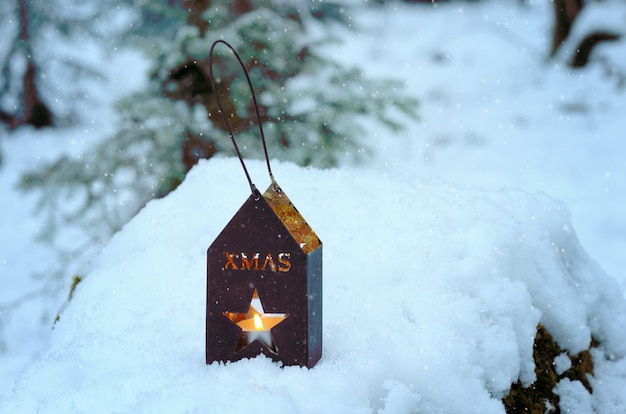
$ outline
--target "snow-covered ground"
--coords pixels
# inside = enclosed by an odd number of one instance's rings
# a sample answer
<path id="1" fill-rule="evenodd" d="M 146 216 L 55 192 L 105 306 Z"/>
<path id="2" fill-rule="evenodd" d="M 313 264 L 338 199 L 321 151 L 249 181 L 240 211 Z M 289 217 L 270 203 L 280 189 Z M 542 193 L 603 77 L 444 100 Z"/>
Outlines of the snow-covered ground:
<path id="1" fill-rule="evenodd" d="M 623 110 L 626 100 L 623 86 L 618 89 L 616 79 L 607 77 L 605 67 L 597 64 L 583 70 L 573 70 L 565 65 L 566 60 L 549 61 L 547 57 L 551 41 L 552 3 L 532 0 L 529 7 L 515 7 L 509 2 L 483 2 L 478 5 L 459 2 L 432 7 L 400 7 L 395 11 L 366 15 L 356 21 L 363 30 L 354 36 L 348 36 L 345 45 L 336 51 L 336 55 L 363 65 L 366 72 L 382 76 L 395 75 L 407 81 L 407 90 L 421 99 L 421 123 L 400 136 L 390 138 L 385 132 L 374 131 L 365 141 L 377 147 L 378 162 L 367 167 L 384 171 L 394 170 L 416 179 L 444 180 L 456 185 L 486 188 L 518 187 L 531 191 L 543 191 L 564 202 L 572 214 L 574 225 L 584 246 L 609 274 L 621 281 L 626 289 L 626 223 L 623 207 L 626 203 L 626 166 L 623 159 L 626 144 L 621 138 L 624 125 Z M 598 48 L 597 53 L 610 56 L 614 64 L 626 71 L 626 47 L 609 46 Z M 621 13 L 616 11 L 609 20 L 626 20 L 622 6 Z"/>
<path id="2" fill-rule="evenodd" d="M 364 68 L 367 74 L 399 77 L 407 82 L 406 90 L 421 99 L 420 120 L 397 136 L 372 124 L 363 140 L 376 151 L 373 160 L 355 169 L 313 171 L 275 162 L 277 179 L 324 242 L 324 357 L 314 370 L 280 369 L 262 358 L 226 366 L 203 365 L 204 259 L 205 249 L 247 196 L 243 175 L 234 159 L 204 161 L 173 195 L 151 204 L 113 240 L 93 266 L 51 336 L 50 324 L 67 292 L 22 304 L 8 316 L 0 315 L 6 349 L 0 356 L 0 412 L 60 412 L 112 411 L 239 412 L 250 407 L 279 412 L 470 412 L 502 412 L 498 400 L 518 377 L 532 381 L 532 340 L 537 322 L 545 323 L 563 347 L 574 353 L 587 346 L 590 333 L 605 342 L 596 355 L 595 398 L 590 398 L 574 384 L 563 382 L 559 390 L 584 412 L 624 412 L 626 403 L 621 395 L 626 384 L 624 307 L 626 222 L 622 206 L 626 200 L 626 167 L 621 159 L 624 144 L 619 141 L 626 95 L 599 65 L 576 71 L 546 59 L 550 36 L 550 5 L 537 1 L 522 9 L 509 2 L 458 3 L 354 12 L 355 32 L 339 31 L 346 43 L 327 52 Z M 111 128 L 110 110 L 96 111 L 79 127 L 54 131 L 21 131 L 0 141 L 6 159 L 0 174 L 1 208 L 0 305 L 46 284 L 29 276 L 33 272 L 45 275 L 57 258 L 31 241 L 40 223 L 30 215 L 34 200 L 16 192 L 13 186 L 23 170 L 63 151 L 79 151 Z M 126 92 L 140 74 L 128 70 L 129 64 L 117 60 L 117 82 L 100 87 L 100 91 Z M 42 356 L 23 373 L 13 392 L 13 382 L 20 370 L 38 355 Z M 264 177 L 258 163 L 251 163 L 258 182 Z M 206 189 L 226 196 L 212 198 Z"/>
<path id="3" fill-rule="evenodd" d="M 275 177 L 324 242 L 324 356 L 315 368 L 281 367 L 262 357 L 229 365 L 204 364 L 204 338 L 206 249 L 250 194 L 238 161 L 232 158 L 203 161 L 174 193 L 145 207 L 107 246 L 61 316 L 44 354 L 22 374 L 14 391 L 0 407 L 1 412 L 81 413 L 86 412 L 243 412 L 251 409 L 266 413 L 372 412 L 503 413 L 501 399 L 517 379 L 528 385 L 535 379 L 532 355 L 536 324 L 543 323 L 571 355 L 588 348 L 592 335 L 603 343 L 595 352 L 594 398 L 577 382 L 560 382 L 561 407 L 622 413 L 626 406 L 622 391 L 626 385 L 626 303 L 614 280 L 604 274 L 580 247 L 564 206 L 544 195 L 513 189 L 496 191 L 453 188 L 447 184 L 435 185 L 362 170 L 311 170 L 274 162 Z M 249 163 L 258 186 L 270 184 L 261 161 Z"/>
<path id="4" fill-rule="evenodd" d="M 10 390 L 18 373 L 39 354 L 51 332 L 52 322 L 66 300 L 70 287 L 68 280 L 59 280 L 57 274 L 60 258 L 47 246 L 35 240 L 40 233 L 44 217 L 35 215 L 36 207 L 34 194 L 26 194 L 17 190 L 17 185 L 22 174 L 57 158 L 62 154 L 79 154 L 85 151 L 95 142 L 113 133 L 115 127 L 113 103 L 117 97 L 130 92 L 146 84 L 145 76 L 146 62 L 135 53 L 122 51 L 113 54 L 103 53 L 91 55 L 90 59 L 109 62 L 108 71 L 110 79 L 93 85 L 83 107 L 79 108 L 84 120 L 82 124 L 67 128 L 38 130 L 24 128 L 9 135 L 4 130 L 0 130 L 0 142 L 3 161 L 0 171 L 0 191 L 3 202 L 0 206 L 0 294 L 0 394 Z"/>

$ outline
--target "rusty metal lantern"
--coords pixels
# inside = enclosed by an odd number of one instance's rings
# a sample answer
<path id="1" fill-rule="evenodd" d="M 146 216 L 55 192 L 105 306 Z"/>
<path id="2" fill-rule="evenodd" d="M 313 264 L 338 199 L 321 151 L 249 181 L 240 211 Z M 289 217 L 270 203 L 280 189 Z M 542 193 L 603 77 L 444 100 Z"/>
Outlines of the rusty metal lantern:
<path id="1" fill-rule="evenodd" d="M 222 118 L 238 155 L 252 193 L 211 245 L 207 253 L 206 354 L 206 363 L 234 361 L 262 354 L 285 365 L 313 367 L 321 358 L 322 350 L 322 243 L 274 179 L 270 164 L 254 90 L 242 60 L 232 46 L 223 40 L 217 40 L 212 46 L 209 55 L 210 80 L 214 91 L 216 90 L 212 69 L 213 50 L 218 43 L 226 45 L 235 55 L 242 67 L 250 88 L 257 114 L 267 167 L 272 182 L 262 195 L 252 182 L 217 95 L 215 94 Z"/>

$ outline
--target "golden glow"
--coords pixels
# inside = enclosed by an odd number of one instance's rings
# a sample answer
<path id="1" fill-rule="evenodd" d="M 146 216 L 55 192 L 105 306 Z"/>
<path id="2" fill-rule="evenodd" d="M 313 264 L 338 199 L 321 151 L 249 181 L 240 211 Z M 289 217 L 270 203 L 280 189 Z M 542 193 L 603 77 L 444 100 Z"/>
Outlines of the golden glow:
<path id="1" fill-rule="evenodd" d="M 260 316 L 258 316 L 260 315 L 255 313 L 253 317 L 254 322 L 254 326 L 256 330 L 264 330 L 263 322 Z"/>
<path id="2" fill-rule="evenodd" d="M 272 334 L 272 329 L 290 316 L 284 313 L 265 313 L 258 293 L 255 288 L 250 303 L 247 313 L 233 312 L 226 311 L 222 314 L 241 329 L 240 339 L 234 352 L 239 352 L 254 342 L 259 343 L 267 348 L 272 354 L 278 354 L 278 350 L 277 346 L 274 342 Z"/>

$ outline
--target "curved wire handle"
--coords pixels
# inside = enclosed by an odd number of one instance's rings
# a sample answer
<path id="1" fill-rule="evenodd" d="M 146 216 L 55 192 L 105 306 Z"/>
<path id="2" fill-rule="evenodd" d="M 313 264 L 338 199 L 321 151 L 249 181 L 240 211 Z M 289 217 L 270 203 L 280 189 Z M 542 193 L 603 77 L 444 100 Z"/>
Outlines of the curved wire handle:
<path id="1" fill-rule="evenodd" d="M 265 156 L 268 171 L 272 184 L 276 185 L 271 169 L 266 142 L 264 134 L 260 115 L 256 97 L 253 86 L 245 66 L 239 55 L 233 47 L 227 42 L 221 39 L 214 42 L 210 48 L 209 57 L 209 77 L 211 84 L 212 90 L 216 100 L 222 120 L 229 134 L 248 181 L 253 194 L 258 191 L 253 183 L 246 167 L 244 161 L 225 113 L 217 91 L 213 71 L 213 55 L 214 49 L 217 44 L 221 43 L 228 47 L 233 53 L 242 67 L 251 92 L 257 118 Z"/>

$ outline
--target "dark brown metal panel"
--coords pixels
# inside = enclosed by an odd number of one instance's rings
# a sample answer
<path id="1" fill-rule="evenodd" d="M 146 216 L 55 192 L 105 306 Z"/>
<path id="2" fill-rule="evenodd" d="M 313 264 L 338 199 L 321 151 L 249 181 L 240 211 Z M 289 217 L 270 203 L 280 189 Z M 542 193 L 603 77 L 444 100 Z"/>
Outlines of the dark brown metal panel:
<path id="1" fill-rule="evenodd" d="M 206 363 L 233 361 L 263 354 L 286 365 L 314 366 L 321 355 L 321 245 L 310 254 L 306 254 L 265 199 L 258 194 L 252 194 L 208 249 L 207 276 Z M 255 288 L 262 303 L 264 312 L 287 314 L 287 318 L 271 329 L 274 350 L 257 341 L 253 342 L 238 350 L 243 331 L 225 313 L 247 313 Z"/>

